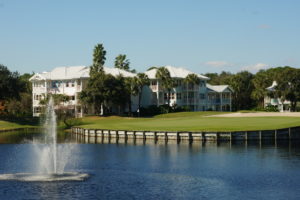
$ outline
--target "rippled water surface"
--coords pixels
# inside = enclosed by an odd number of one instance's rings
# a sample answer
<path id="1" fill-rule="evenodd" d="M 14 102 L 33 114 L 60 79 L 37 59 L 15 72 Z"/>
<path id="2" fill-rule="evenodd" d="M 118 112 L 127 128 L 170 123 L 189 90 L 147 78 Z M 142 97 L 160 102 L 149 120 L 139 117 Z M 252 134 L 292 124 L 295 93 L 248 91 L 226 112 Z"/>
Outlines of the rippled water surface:
<path id="1" fill-rule="evenodd" d="M 0 180 L 0 199 L 140 199 L 300 199 L 300 144 L 286 142 L 262 144 L 257 142 L 233 144 L 229 143 L 182 143 L 178 144 L 169 142 L 170 144 L 138 141 L 130 141 L 126 143 L 106 140 L 90 141 L 98 144 L 87 144 L 85 140 L 71 137 L 66 134 L 58 134 L 59 146 L 68 145 L 77 145 L 76 151 L 72 152 L 72 157 L 66 167 L 66 171 L 73 173 L 80 173 L 89 174 L 88 178 L 81 181 L 32 181 Z M 39 141 L 39 133 L 0 133 L 0 174 L 32 173 L 35 169 L 34 156 L 32 140 Z"/>

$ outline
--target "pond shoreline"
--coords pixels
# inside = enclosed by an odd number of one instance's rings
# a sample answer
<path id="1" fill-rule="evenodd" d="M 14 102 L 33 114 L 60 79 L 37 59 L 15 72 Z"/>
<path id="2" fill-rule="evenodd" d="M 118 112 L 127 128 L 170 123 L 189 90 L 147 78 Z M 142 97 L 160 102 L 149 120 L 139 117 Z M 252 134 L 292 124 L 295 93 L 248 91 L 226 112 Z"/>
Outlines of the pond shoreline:
<path id="1" fill-rule="evenodd" d="M 174 132 L 176 131 L 136 131 L 118 130 L 90 129 L 86 129 L 79 127 L 71 127 L 71 133 L 81 137 L 88 137 L 86 138 L 95 137 L 114 138 L 137 139 L 141 139 L 145 140 L 149 139 L 154 140 L 174 140 L 181 141 L 179 140 L 200 141 L 242 141 L 257 140 L 261 141 L 294 140 L 300 140 L 300 127 L 294 127 L 281 129 L 271 130 L 244 131 L 221 132 L 205 131 L 194 132 L 186 131 Z"/>
<path id="2" fill-rule="evenodd" d="M 0 129 L 0 133 L 2 132 L 6 132 L 21 131 L 36 131 L 44 129 L 40 127 L 29 127 L 23 128 L 25 127 L 21 127 L 19 128 L 12 128 L 4 129 Z"/>

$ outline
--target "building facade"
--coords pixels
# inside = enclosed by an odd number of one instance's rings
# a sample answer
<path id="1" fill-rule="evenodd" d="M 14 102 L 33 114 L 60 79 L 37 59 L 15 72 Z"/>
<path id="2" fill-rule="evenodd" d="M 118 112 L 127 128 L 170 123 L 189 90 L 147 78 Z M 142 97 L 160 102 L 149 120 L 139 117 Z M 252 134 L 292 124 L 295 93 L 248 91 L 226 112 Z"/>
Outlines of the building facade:
<path id="1" fill-rule="evenodd" d="M 194 73 L 183 68 L 179 68 L 170 66 L 164 66 L 170 73 L 171 78 L 175 79 L 176 87 L 172 88 L 170 96 L 170 106 L 184 106 L 189 108 L 194 111 L 205 111 L 209 110 L 216 111 L 231 111 L 231 94 L 233 91 L 228 85 L 224 85 L 214 86 L 207 84 L 209 78 L 200 74 Z M 161 82 L 156 77 L 157 69 L 152 69 L 144 73 L 149 77 L 150 81 L 150 86 L 144 88 L 142 99 L 142 105 L 145 107 L 152 105 L 160 105 L 167 104 L 168 100 L 168 92 L 161 87 Z M 195 74 L 197 75 L 200 80 L 200 84 L 189 84 L 184 81 L 186 77 L 191 74 Z"/>
<path id="2" fill-rule="evenodd" d="M 88 80 L 89 76 L 89 67 L 83 66 L 73 66 L 71 67 L 58 67 L 49 72 L 37 73 L 29 79 L 32 83 L 33 114 L 33 116 L 38 116 L 41 114 L 43 105 L 42 106 L 40 102 L 46 98 L 48 94 L 63 94 L 68 96 L 68 101 L 60 105 L 66 107 L 74 112 L 74 116 L 78 117 L 82 117 L 84 112 L 79 100 L 79 94 L 87 85 Z M 135 74 L 119 69 L 115 68 L 110 68 L 104 67 L 105 73 L 115 76 L 121 75 L 125 77 L 134 77 Z M 136 109 L 137 105 L 132 103 L 132 108 Z M 134 102 L 136 102 L 134 96 L 133 98 Z"/>
<path id="3" fill-rule="evenodd" d="M 78 98 L 80 92 L 86 87 L 89 76 L 89 67 L 81 66 L 76 66 L 72 67 L 58 67 L 49 72 L 37 73 L 29 79 L 32 82 L 33 116 L 39 116 L 43 107 L 40 103 L 41 100 L 45 99 L 48 94 L 63 94 L 69 96 L 69 101 L 68 101 L 62 105 L 73 111 L 75 117 L 82 117 L 84 113 Z M 182 68 L 178 68 L 170 66 L 165 66 L 176 83 L 176 87 L 172 88 L 170 96 L 170 106 L 185 106 L 194 111 L 231 111 L 231 98 L 233 90 L 227 85 L 223 85 L 215 86 L 207 84 L 209 78 L 200 74 L 196 74 L 199 78 L 201 83 L 197 84 L 188 84 L 183 80 L 190 74 L 195 74 L 192 72 Z M 159 80 L 155 77 L 157 69 L 153 69 L 145 72 L 145 74 L 150 78 L 150 86 L 144 86 L 141 101 L 141 107 L 147 107 L 153 105 L 158 105 L 156 106 L 167 104 L 168 100 L 168 92 L 163 89 Z M 104 67 L 104 72 L 116 76 L 121 75 L 124 77 L 134 77 L 136 74 L 115 68 L 110 68 Z M 132 111 L 137 111 L 138 105 L 138 98 L 133 96 L 132 97 Z"/>

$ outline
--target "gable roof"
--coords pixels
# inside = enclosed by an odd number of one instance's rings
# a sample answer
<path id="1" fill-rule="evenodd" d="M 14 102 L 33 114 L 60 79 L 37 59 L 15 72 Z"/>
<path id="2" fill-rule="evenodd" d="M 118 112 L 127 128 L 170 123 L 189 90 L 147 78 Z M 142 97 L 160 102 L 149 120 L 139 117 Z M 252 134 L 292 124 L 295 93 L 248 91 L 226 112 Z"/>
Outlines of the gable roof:
<path id="1" fill-rule="evenodd" d="M 207 88 L 212 91 L 220 93 L 221 92 L 223 92 L 227 89 L 231 91 L 231 92 L 235 91 L 228 85 L 214 85 L 206 84 Z"/>
<path id="2" fill-rule="evenodd" d="M 74 79 L 85 78 L 89 78 L 89 75 L 90 67 L 82 66 L 72 66 L 68 67 L 57 67 L 53 69 L 53 70 L 49 72 L 37 73 L 29 79 L 30 81 L 35 80 L 63 80 Z M 134 73 L 128 72 L 124 70 L 116 68 L 112 68 L 104 67 L 104 69 L 105 73 L 110 74 L 114 76 L 118 76 L 121 75 L 125 77 L 134 77 L 135 75 Z"/>
<path id="3" fill-rule="evenodd" d="M 276 86 L 278 85 L 276 81 L 273 81 L 271 86 L 267 87 L 266 89 L 269 91 L 275 91 Z"/>
<path id="4" fill-rule="evenodd" d="M 205 80 L 209 80 L 209 78 L 200 74 L 197 74 L 183 68 L 179 68 L 171 66 L 166 66 L 164 67 L 168 69 L 172 78 L 185 78 L 190 74 L 196 74 L 200 79 Z M 145 72 L 145 73 L 149 78 L 150 79 L 156 79 L 156 75 L 157 69 L 155 68 L 150 70 Z"/>

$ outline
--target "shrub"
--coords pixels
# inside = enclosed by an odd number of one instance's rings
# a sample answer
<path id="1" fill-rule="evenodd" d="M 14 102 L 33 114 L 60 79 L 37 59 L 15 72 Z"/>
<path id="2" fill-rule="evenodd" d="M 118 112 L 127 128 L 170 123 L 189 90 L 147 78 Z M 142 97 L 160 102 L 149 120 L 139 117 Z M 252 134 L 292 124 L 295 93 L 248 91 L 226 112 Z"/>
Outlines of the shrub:
<path id="1" fill-rule="evenodd" d="M 277 106 L 269 105 L 264 109 L 264 111 L 269 112 L 279 112 L 278 107 Z"/>

